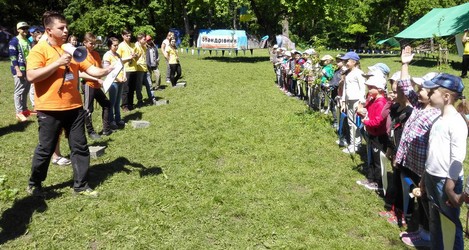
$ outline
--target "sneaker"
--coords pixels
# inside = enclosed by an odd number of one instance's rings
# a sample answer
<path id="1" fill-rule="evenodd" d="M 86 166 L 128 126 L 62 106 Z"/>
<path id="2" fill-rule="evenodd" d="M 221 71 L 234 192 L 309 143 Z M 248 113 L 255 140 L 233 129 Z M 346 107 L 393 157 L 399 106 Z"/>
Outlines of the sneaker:
<path id="1" fill-rule="evenodd" d="M 118 128 L 118 127 L 115 121 L 112 121 L 109 125 L 110 129 L 115 130 L 119 129 Z"/>
<path id="2" fill-rule="evenodd" d="M 402 226 L 406 226 L 407 225 L 406 222 L 405 217 L 403 215 L 400 217 L 399 217 L 395 215 L 387 219 L 387 220 L 390 224 L 397 225 L 400 227 Z"/>
<path id="3" fill-rule="evenodd" d="M 76 195 L 80 195 L 90 197 L 98 197 L 98 192 L 90 188 L 87 188 L 87 189 L 80 191 L 74 191 L 75 196 Z"/>
<path id="4" fill-rule="evenodd" d="M 107 136 L 111 135 L 113 132 L 110 128 L 109 130 L 103 130 L 101 133 L 102 135 Z"/>
<path id="5" fill-rule="evenodd" d="M 353 154 L 357 152 L 359 149 L 359 147 L 353 145 L 349 145 L 349 146 L 343 149 L 342 152 L 349 154 Z"/>
<path id="6" fill-rule="evenodd" d="M 71 163 L 72 162 L 68 159 L 64 157 L 58 157 L 52 160 L 52 164 L 62 166 L 70 165 Z"/>
<path id="7" fill-rule="evenodd" d="M 37 115 L 37 111 L 35 110 L 28 110 L 29 114 L 32 115 Z"/>
<path id="8" fill-rule="evenodd" d="M 374 182 L 371 182 L 367 184 L 366 183 L 365 188 L 366 188 L 370 190 L 375 191 L 379 190 L 378 183 Z"/>
<path id="9" fill-rule="evenodd" d="M 344 139 L 338 139 L 336 142 L 337 145 L 338 143 L 339 147 L 344 147 L 348 146 L 348 144 L 346 140 Z"/>
<path id="10" fill-rule="evenodd" d="M 119 126 L 125 126 L 125 122 L 122 120 L 119 121 L 115 123 Z"/>
<path id="11" fill-rule="evenodd" d="M 431 241 L 423 239 L 420 235 L 413 235 L 415 236 L 407 237 L 403 237 L 401 238 L 402 242 L 409 246 L 416 247 L 430 247 L 431 245 Z"/>
<path id="12" fill-rule="evenodd" d="M 95 140 L 102 139 L 100 138 L 102 137 L 95 132 L 91 132 L 93 133 L 89 133 L 89 137 L 93 140 Z"/>
<path id="13" fill-rule="evenodd" d="M 32 196 L 37 197 L 44 197 L 45 195 L 44 191 L 43 191 L 41 186 L 28 186 L 26 190 L 27 193 Z"/>
<path id="14" fill-rule="evenodd" d="M 413 237 L 417 235 L 419 235 L 421 230 L 420 229 L 418 230 L 413 232 L 409 232 L 405 231 L 400 233 L 399 236 L 400 238 L 405 237 Z"/>
<path id="15" fill-rule="evenodd" d="M 360 180 L 356 181 L 357 184 L 363 186 L 365 186 L 371 182 L 367 179 L 364 180 Z"/>
<path id="16" fill-rule="evenodd" d="M 389 218 L 396 215 L 395 214 L 392 210 L 388 211 L 382 211 L 378 213 L 379 216 L 385 218 Z"/>
<path id="17" fill-rule="evenodd" d="M 28 120 L 28 118 L 22 113 L 24 112 L 21 112 L 16 114 L 16 120 L 17 118 L 20 122 L 24 122 Z"/>

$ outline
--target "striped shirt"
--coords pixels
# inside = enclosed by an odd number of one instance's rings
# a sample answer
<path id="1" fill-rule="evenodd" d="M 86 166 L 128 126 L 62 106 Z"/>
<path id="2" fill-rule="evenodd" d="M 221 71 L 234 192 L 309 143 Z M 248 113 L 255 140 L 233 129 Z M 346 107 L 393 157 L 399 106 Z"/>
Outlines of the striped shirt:
<path id="1" fill-rule="evenodd" d="M 398 82 L 398 87 L 400 87 L 414 108 L 412 113 L 405 124 L 401 139 L 396 154 L 396 162 L 401 165 L 409 169 L 420 176 L 422 176 L 425 170 L 425 164 L 427 157 L 427 153 L 430 130 L 434 122 L 442 112 L 436 108 L 429 108 L 425 109 L 425 106 L 418 102 L 418 95 L 414 90 L 412 85 L 410 79 L 405 79 Z"/>

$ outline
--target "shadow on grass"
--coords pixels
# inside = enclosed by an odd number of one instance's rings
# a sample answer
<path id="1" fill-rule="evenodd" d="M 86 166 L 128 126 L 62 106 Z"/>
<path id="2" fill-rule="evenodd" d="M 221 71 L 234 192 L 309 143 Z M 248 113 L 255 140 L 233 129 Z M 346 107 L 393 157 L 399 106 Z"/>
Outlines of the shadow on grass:
<path id="1" fill-rule="evenodd" d="M 46 200 L 54 199 L 63 195 L 55 190 L 71 187 L 74 181 L 70 180 L 65 182 L 43 188 L 46 193 L 46 198 L 41 198 L 30 196 L 25 197 L 19 200 L 15 201 L 12 207 L 4 211 L 0 220 L 0 227 L 2 230 L 0 233 L 0 245 L 24 235 L 27 233 L 28 226 L 31 220 L 32 216 L 35 212 L 41 213 L 45 212 L 48 208 Z M 163 171 L 161 167 L 146 167 L 139 163 L 131 162 L 126 158 L 120 157 L 109 163 L 99 164 L 94 166 L 89 169 L 89 182 L 90 186 L 94 187 L 98 186 L 108 179 L 108 178 L 116 173 L 123 172 L 128 173 L 133 172 L 125 166 L 141 169 L 139 171 L 140 178 L 141 177 L 162 175 Z"/>
<path id="2" fill-rule="evenodd" d="M 204 57 L 203 60 L 208 60 L 220 62 L 243 63 L 252 63 L 263 62 L 267 62 L 269 61 L 269 57 L 267 56 L 250 56 L 226 57 L 221 56 L 217 57 Z"/>
<path id="3" fill-rule="evenodd" d="M 123 119 L 126 123 L 130 121 L 131 120 L 141 120 L 142 116 L 142 112 L 138 111 L 136 112 L 129 113 L 129 114 L 124 116 Z"/>
<path id="4" fill-rule="evenodd" d="M 32 121 L 27 121 L 25 122 L 21 122 L 13 124 L 11 124 L 5 127 L 0 128 L 0 136 L 15 132 L 20 132 L 25 131 L 28 126 L 34 122 Z"/>
<path id="5" fill-rule="evenodd" d="M 96 187 L 100 185 L 110 177 L 115 174 L 121 172 L 130 173 L 133 171 L 125 166 L 131 166 L 131 167 L 140 169 L 139 171 L 140 177 L 155 175 L 158 175 L 164 173 L 160 167 L 146 167 L 139 163 L 131 162 L 125 157 L 120 157 L 111 162 L 95 165 L 89 169 L 89 183 L 91 187 Z"/>
<path id="6" fill-rule="evenodd" d="M 53 192 L 48 192 L 45 199 L 31 196 L 28 196 L 14 202 L 13 206 L 3 212 L 0 221 L 0 227 L 2 230 L 0 234 L 0 245 L 1 245 L 11 240 L 13 240 L 26 234 L 27 232 L 28 226 L 31 220 L 32 216 L 35 212 L 41 213 L 45 212 L 48 208 L 46 201 L 50 199 L 54 199 L 62 195 L 61 193 Z"/>

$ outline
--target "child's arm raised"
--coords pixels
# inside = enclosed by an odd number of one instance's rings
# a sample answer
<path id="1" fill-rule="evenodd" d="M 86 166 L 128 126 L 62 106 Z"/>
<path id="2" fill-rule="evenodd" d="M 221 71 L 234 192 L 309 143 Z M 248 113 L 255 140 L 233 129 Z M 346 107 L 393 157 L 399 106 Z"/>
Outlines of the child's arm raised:
<path id="1" fill-rule="evenodd" d="M 401 80 L 398 81 L 398 87 L 402 90 L 404 94 L 408 99 L 412 106 L 416 107 L 418 104 L 418 95 L 415 91 L 410 79 L 409 70 L 409 64 L 412 60 L 414 56 L 414 54 L 412 54 L 412 49 L 410 46 L 406 46 L 402 51 L 401 58 L 402 67 L 401 68 Z"/>

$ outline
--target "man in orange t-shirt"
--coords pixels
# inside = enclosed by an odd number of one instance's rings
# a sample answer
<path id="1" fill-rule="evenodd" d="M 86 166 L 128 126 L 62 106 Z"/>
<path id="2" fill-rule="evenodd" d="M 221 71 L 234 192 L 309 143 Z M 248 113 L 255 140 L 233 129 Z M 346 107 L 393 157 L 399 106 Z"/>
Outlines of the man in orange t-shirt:
<path id="1" fill-rule="evenodd" d="M 84 95 L 84 108 L 87 113 L 85 117 L 85 124 L 89 135 L 91 139 L 100 139 L 101 137 L 95 131 L 92 122 L 92 113 L 94 110 L 93 105 L 95 99 L 102 108 L 102 117 L 103 129 L 102 134 L 107 136 L 112 133 L 109 123 L 109 112 L 111 104 L 105 93 L 102 91 L 101 87 L 103 80 L 89 75 L 85 72 L 80 72 L 80 76 L 86 81 L 83 85 Z M 87 50 L 88 54 L 85 61 L 97 67 L 101 68 L 102 61 L 99 53 L 94 50 L 95 42 L 96 44 L 96 36 L 89 32 L 85 34 L 83 43 Z"/>
<path id="2" fill-rule="evenodd" d="M 31 50 L 27 60 L 28 68 L 26 73 L 28 80 L 35 84 L 35 106 L 37 111 L 39 138 L 39 142 L 35 150 L 32 162 L 32 171 L 27 192 L 34 196 L 43 196 L 42 183 L 46 178 L 49 164 L 62 128 L 67 135 L 70 147 L 74 181 L 73 188 L 75 193 L 90 196 L 97 196 L 97 192 L 91 189 L 88 184 L 87 175 L 90 162 L 90 155 L 85 134 L 84 122 L 85 112 L 82 107 L 81 95 L 78 89 L 78 70 L 84 71 L 91 76 L 100 77 L 107 75 L 113 68 L 103 69 L 94 66 L 87 62 L 78 63 L 72 59 L 71 55 L 63 51 L 61 46 L 67 39 L 68 35 L 67 22 L 62 14 L 52 11 L 46 11 L 43 16 L 43 22 L 48 39 L 39 43 Z"/>

